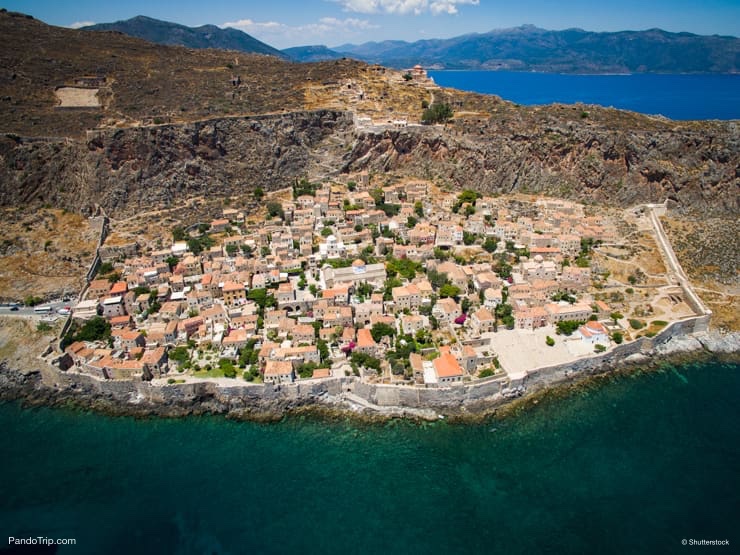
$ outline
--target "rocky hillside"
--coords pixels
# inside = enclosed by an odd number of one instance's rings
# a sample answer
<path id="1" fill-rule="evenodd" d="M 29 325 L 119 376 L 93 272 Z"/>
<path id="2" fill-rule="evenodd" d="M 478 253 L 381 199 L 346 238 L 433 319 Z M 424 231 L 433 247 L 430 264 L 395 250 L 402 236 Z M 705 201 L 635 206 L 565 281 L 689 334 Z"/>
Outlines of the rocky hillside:
<path id="1" fill-rule="evenodd" d="M 400 73 L 347 60 L 296 65 L 270 57 L 154 45 L 118 34 L 85 32 L 52 27 L 20 15 L 0 12 L 0 130 L 0 205 L 21 206 L 46 203 L 73 210 L 88 210 L 98 204 L 115 216 L 168 203 L 181 196 L 235 194 L 259 185 L 269 190 L 286 186 L 299 177 L 318 178 L 369 169 L 381 184 L 385 173 L 429 178 L 448 188 L 471 187 L 491 192 L 541 192 L 588 201 L 623 205 L 668 199 L 681 211 L 733 217 L 739 212 L 740 138 L 736 122 L 678 122 L 592 106 L 519 107 L 495 97 L 441 89 L 425 82 L 405 81 Z M 451 103 L 457 115 L 447 126 L 410 126 L 399 129 L 382 123 L 401 118 L 419 122 L 422 101 Z M 96 86 L 100 106 L 61 108 L 54 88 L 63 85 L 84 91 Z M 379 125 L 354 126 L 354 115 L 370 117 Z M 230 80 L 238 72 L 239 84 Z"/>
<path id="2" fill-rule="evenodd" d="M 214 25 L 205 25 L 198 27 L 190 27 L 170 22 L 163 21 L 140 15 L 124 21 L 119 21 L 112 23 L 101 23 L 81 28 L 90 31 L 115 31 L 156 43 L 168 45 L 178 45 L 190 48 L 213 48 L 284 57 L 286 56 L 278 50 L 237 29 L 229 28 L 222 29 Z"/>

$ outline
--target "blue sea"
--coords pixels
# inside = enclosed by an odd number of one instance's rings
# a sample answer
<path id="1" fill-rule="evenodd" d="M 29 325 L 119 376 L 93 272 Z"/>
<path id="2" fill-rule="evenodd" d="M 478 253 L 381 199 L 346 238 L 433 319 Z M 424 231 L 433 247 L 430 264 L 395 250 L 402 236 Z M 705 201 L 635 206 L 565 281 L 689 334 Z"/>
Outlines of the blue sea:
<path id="1" fill-rule="evenodd" d="M 477 425 L 393 421 L 380 425 L 290 417 L 275 425 L 235 422 L 219 417 L 193 417 L 178 420 L 115 418 L 84 412 L 47 408 L 25 409 L 14 403 L 0 406 L 0 524 L 1 554 L 7 537 L 76 538 L 76 544 L 59 548 L 58 554 L 442 554 L 587 554 L 740 553 L 740 365 L 706 363 L 672 367 L 610 379 L 542 400 L 517 414 Z M 683 547 L 682 540 L 728 540 L 731 547 Z"/>
<path id="2" fill-rule="evenodd" d="M 623 109 L 649 114 L 660 115 L 677 120 L 718 119 L 723 120 L 740 119 L 740 75 L 646 74 L 612 75 L 583 75 L 496 71 L 429 71 L 428 73 L 438 85 L 462 90 L 497 95 L 507 100 L 524 105 L 542 105 L 556 102 L 570 104 L 579 102 Z"/>

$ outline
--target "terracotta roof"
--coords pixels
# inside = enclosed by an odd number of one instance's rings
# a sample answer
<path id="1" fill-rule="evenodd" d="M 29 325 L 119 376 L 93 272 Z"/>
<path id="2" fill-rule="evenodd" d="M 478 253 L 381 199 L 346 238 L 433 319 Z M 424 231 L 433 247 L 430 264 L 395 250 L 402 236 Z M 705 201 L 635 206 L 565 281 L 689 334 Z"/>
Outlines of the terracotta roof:
<path id="1" fill-rule="evenodd" d="M 331 376 L 331 372 L 330 369 L 321 368 L 313 370 L 312 378 L 327 378 Z"/>
<path id="2" fill-rule="evenodd" d="M 225 292 L 237 291 L 241 291 L 245 290 L 245 286 L 243 284 L 234 282 L 232 281 L 228 281 L 224 283 L 223 290 Z"/>
<path id="3" fill-rule="evenodd" d="M 446 377 L 455 377 L 463 375 L 463 371 L 457 360 L 453 355 L 446 353 L 434 360 L 433 363 L 437 377 L 441 378 Z"/>
<path id="4" fill-rule="evenodd" d="M 374 347 L 378 345 L 373 338 L 370 330 L 366 328 L 358 329 L 357 336 L 357 347 Z"/>
<path id="5" fill-rule="evenodd" d="M 118 281 L 113 284 L 109 292 L 111 296 L 123 294 L 127 291 L 127 283 L 124 281 Z"/>
<path id="6" fill-rule="evenodd" d="M 231 330 L 228 336 L 223 339 L 222 344 L 226 345 L 245 342 L 247 341 L 247 331 L 244 329 L 238 328 L 240 329 Z"/>
<path id="7" fill-rule="evenodd" d="M 265 367 L 264 374 L 266 376 L 275 376 L 288 375 L 292 373 L 292 363 L 288 361 L 280 361 L 268 360 Z"/>

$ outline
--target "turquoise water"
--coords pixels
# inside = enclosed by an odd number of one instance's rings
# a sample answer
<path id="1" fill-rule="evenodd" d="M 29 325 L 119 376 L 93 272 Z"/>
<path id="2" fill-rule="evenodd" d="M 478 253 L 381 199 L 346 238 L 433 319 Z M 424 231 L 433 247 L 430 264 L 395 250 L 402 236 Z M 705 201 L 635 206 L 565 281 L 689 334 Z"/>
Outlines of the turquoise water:
<path id="1" fill-rule="evenodd" d="M 570 104 L 578 102 L 620 108 L 648 114 L 659 114 L 675 120 L 714 119 L 740 119 L 740 75 L 635 74 L 627 75 L 578 75 L 524 72 L 472 71 L 430 71 L 429 74 L 439 85 L 463 90 L 496 95 L 508 100 L 525 105 L 538 105 L 556 102 Z"/>
<path id="2" fill-rule="evenodd" d="M 730 539 L 731 548 L 711 548 L 718 553 L 738 553 L 740 535 L 740 366 L 704 364 L 621 378 L 570 394 L 565 399 L 547 400 L 515 416 L 481 425 L 417 424 L 394 421 L 381 426 L 293 418 L 274 425 L 232 422 L 216 417 L 175 420 L 138 420 L 51 409 L 22 409 L 16 404 L 0 405 L 2 477 L 0 481 L 0 537 L 76 537 L 77 546 L 60 548 L 58 553 L 442 553 L 682 553 L 681 539 Z"/>

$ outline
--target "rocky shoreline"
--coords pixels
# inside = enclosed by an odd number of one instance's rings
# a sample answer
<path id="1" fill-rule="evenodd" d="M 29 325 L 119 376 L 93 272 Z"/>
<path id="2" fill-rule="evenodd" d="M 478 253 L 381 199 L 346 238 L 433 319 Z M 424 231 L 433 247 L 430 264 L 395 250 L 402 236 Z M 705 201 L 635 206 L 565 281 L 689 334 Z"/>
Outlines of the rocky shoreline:
<path id="1" fill-rule="evenodd" d="M 43 362 L 38 369 L 25 370 L 11 368 L 6 361 L 0 361 L 0 401 L 20 401 L 26 407 L 45 406 L 90 410 L 110 416 L 131 416 L 139 418 L 177 418 L 189 416 L 220 415 L 230 419 L 263 422 L 275 422 L 290 416 L 302 415 L 327 419 L 351 419 L 366 422 L 381 422 L 397 417 L 416 421 L 445 419 L 457 423 L 470 423 L 507 415 L 537 403 L 542 398 L 562 396 L 575 388 L 589 386 L 604 378 L 627 375 L 636 371 L 659 370 L 663 365 L 713 361 L 740 363 L 740 333 L 703 332 L 675 337 L 653 348 L 650 352 L 633 354 L 623 359 L 603 363 L 588 369 L 527 383 L 512 395 L 495 395 L 474 399 L 455 398 L 427 407 L 376 405 L 341 388 L 331 392 L 320 390 L 289 396 L 283 394 L 262 397 L 248 394 L 250 388 L 220 388 L 210 383 L 186 392 L 170 386 L 154 386 L 146 384 L 152 394 L 145 397 L 132 386 L 134 382 L 101 382 L 123 386 L 118 389 L 101 389 L 99 383 L 86 376 L 63 372 Z M 171 392 L 169 396 L 156 396 L 164 391 Z"/>

